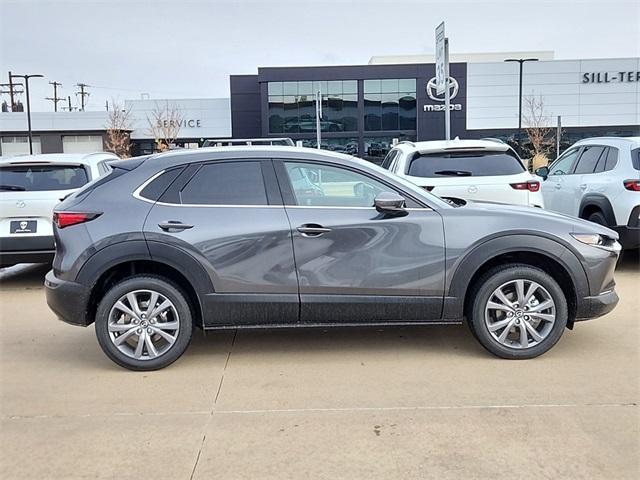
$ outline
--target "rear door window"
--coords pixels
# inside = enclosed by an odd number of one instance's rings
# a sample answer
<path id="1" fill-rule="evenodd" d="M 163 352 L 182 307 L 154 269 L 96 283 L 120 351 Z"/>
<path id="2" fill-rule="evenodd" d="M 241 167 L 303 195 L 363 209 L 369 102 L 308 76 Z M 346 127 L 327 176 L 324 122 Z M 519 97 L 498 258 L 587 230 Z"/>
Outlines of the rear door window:
<path id="1" fill-rule="evenodd" d="M 446 177 L 481 176 L 496 176 L 520 174 L 526 170 L 518 158 L 508 152 L 497 152 L 469 151 L 455 152 L 419 154 L 412 159 L 407 172 L 410 176 L 435 178 Z"/>
<path id="2" fill-rule="evenodd" d="M 240 161 L 238 162 L 220 162 L 203 165 L 180 191 L 180 199 L 183 204 L 219 205 L 264 205 L 268 204 L 261 163 L 257 161 Z"/>
<path id="3" fill-rule="evenodd" d="M 605 152 L 606 148 L 601 146 L 586 146 L 583 150 L 574 172 L 576 174 L 586 174 L 593 173 L 600 157 Z"/>
<path id="4" fill-rule="evenodd" d="M 0 190 L 5 191 L 49 191 L 77 189 L 88 183 L 89 179 L 86 169 L 82 166 L 54 165 L 12 165 L 0 167 Z"/>

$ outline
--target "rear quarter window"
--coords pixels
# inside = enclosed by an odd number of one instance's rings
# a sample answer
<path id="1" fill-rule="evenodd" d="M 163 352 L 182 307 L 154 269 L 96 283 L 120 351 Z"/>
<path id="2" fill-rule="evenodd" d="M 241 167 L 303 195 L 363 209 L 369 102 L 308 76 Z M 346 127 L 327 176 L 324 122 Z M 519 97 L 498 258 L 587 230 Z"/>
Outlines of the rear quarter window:
<path id="1" fill-rule="evenodd" d="M 411 176 L 437 178 L 463 176 L 489 176 L 512 175 L 524 172 L 525 168 L 518 158 L 509 152 L 454 152 L 423 154 L 416 155 L 410 162 L 407 174 Z"/>

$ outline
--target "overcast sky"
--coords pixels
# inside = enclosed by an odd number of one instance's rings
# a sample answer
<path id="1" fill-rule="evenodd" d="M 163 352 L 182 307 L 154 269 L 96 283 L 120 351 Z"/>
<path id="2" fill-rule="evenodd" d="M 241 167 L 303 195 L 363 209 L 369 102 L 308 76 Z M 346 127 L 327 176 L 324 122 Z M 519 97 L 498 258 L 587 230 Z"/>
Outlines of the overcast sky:
<path id="1" fill-rule="evenodd" d="M 434 26 L 445 19 L 452 52 L 464 53 L 527 50 L 554 50 L 557 59 L 627 57 L 640 57 L 640 0 L 581 1 L 569 0 L 505 0 L 488 2 L 372 1 L 161 1 L 90 1 L 0 0 L 0 83 L 8 82 L 7 72 L 44 74 L 46 78 L 31 80 L 33 111 L 51 110 L 53 105 L 42 98 L 53 93 L 48 81 L 63 83 L 62 94 L 77 102 L 75 84 L 82 82 L 91 85 L 88 109 L 102 110 L 106 99 L 140 98 L 141 93 L 148 93 L 152 98 L 229 97 L 229 74 L 256 73 L 258 66 L 366 64 L 372 55 L 434 53 Z"/>

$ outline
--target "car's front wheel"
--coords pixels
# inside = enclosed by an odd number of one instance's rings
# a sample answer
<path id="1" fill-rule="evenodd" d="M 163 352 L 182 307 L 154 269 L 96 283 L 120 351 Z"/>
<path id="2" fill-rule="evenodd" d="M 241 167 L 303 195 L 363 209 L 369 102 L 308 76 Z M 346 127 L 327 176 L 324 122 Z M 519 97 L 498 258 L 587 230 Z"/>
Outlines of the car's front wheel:
<path id="1" fill-rule="evenodd" d="M 162 368 L 177 360 L 187 348 L 191 338 L 193 321 L 192 313 L 185 295 L 178 287 L 162 278 L 148 275 L 131 277 L 120 282 L 107 291 L 97 308 L 95 324 L 96 336 L 101 347 L 107 356 L 117 364 L 132 370 L 154 370 Z"/>
<path id="2" fill-rule="evenodd" d="M 500 357 L 510 359 L 526 359 L 538 356 L 549 350 L 561 337 L 567 324 L 568 314 L 567 300 L 562 290 L 553 277 L 538 268 L 521 264 L 510 264 L 493 269 L 482 276 L 477 285 L 470 311 L 469 321 L 473 332 L 481 344 L 490 352 Z"/>

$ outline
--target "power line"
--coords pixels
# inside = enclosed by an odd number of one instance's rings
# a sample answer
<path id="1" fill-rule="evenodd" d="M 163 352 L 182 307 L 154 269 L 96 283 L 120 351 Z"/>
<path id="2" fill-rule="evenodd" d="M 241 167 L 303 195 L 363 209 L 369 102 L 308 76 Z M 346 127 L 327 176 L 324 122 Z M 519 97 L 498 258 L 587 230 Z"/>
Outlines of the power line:
<path id="1" fill-rule="evenodd" d="M 53 97 L 45 97 L 46 100 L 50 100 L 53 102 L 54 106 L 54 112 L 57 112 L 58 110 L 57 106 L 58 102 L 62 101 L 65 99 L 57 96 L 57 88 L 58 86 L 62 87 L 62 84 L 56 81 L 53 81 L 48 83 L 53 86 Z"/>
<path id="2" fill-rule="evenodd" d="M 80 91 L 75 94 L 81 96 L 81 105 L 80 110 L 83 111 L 85 110 L 85 96 L 89 96 L 89 93 L 85 91 L 85 89 L 90 86 L 84 83 L 79 83 L 75 85 L 80 88 Z"/>

